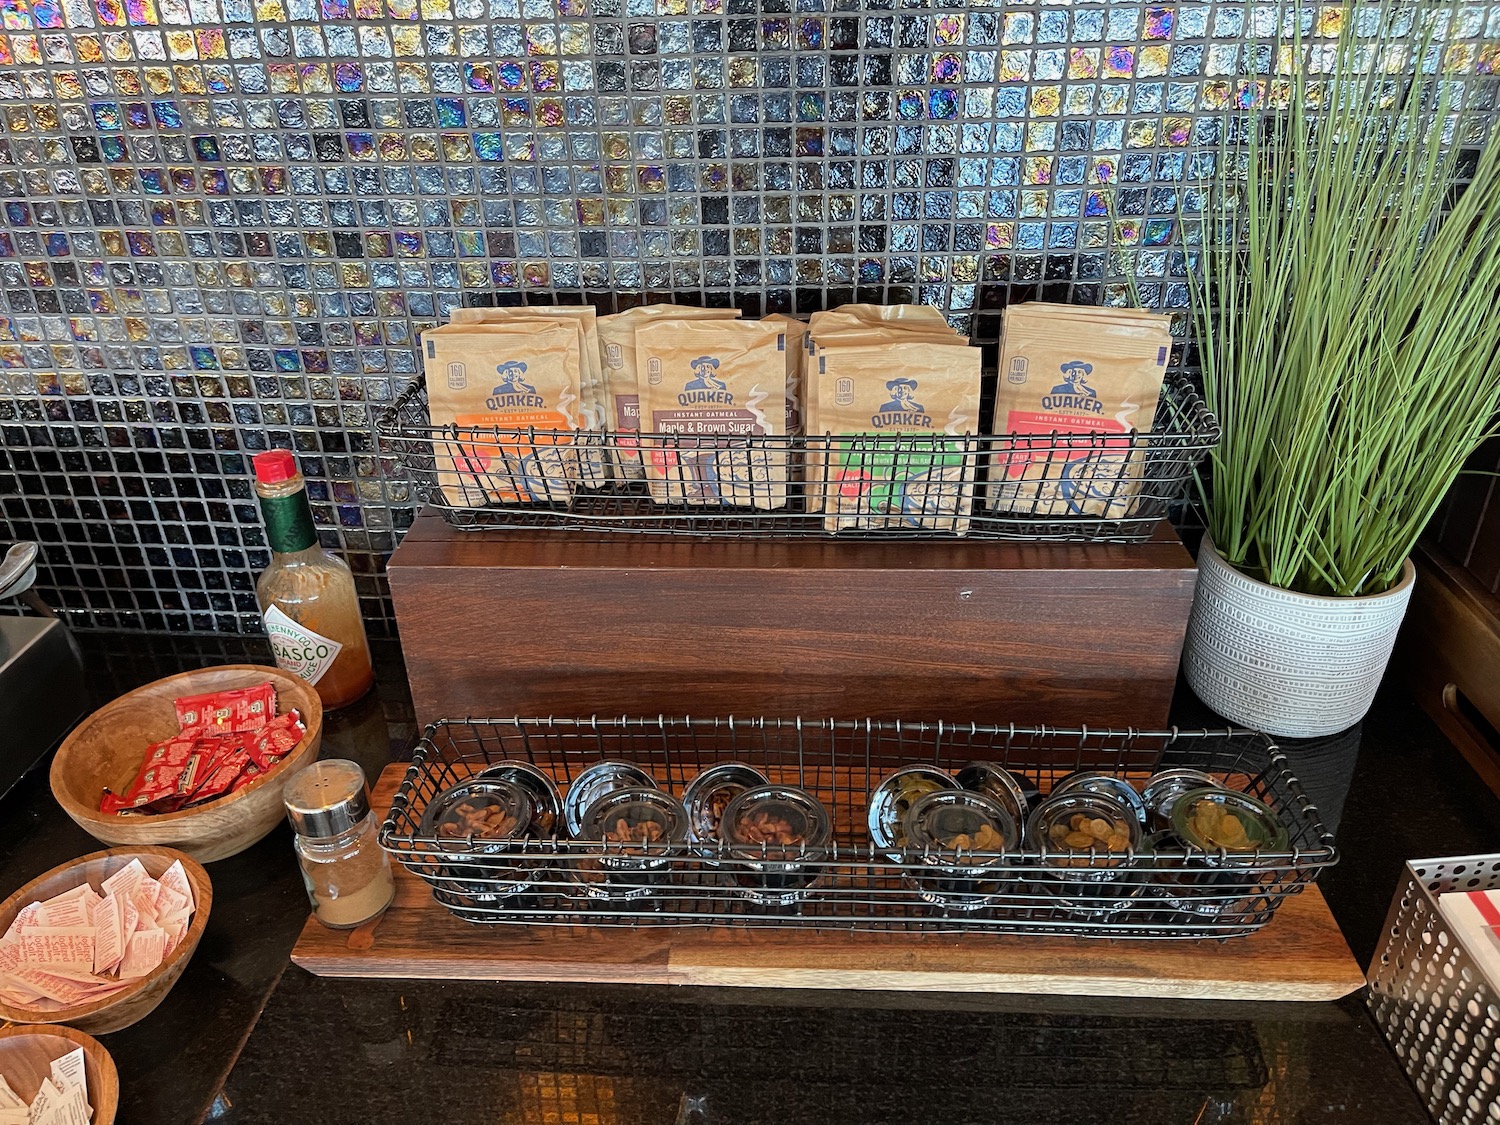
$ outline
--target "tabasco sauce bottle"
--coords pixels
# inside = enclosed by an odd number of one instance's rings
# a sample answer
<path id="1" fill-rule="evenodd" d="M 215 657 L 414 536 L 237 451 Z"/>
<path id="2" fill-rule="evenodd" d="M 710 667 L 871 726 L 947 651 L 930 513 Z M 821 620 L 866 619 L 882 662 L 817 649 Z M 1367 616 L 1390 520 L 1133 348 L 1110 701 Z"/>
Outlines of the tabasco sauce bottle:
<path id="1" fill-rule="evenodd" d="M 374 683 L 371 660 L 352 573 L 346 562 L 319 545 L 304 480 L 290 451 L 272 450 L 253 457 L 255 484 L 273 556 L 270 564 L 257 580 L 256 593 L 278 666 L 308 681 L 317 691 L 325 709 L 337 709 L 362 697 Z"/>

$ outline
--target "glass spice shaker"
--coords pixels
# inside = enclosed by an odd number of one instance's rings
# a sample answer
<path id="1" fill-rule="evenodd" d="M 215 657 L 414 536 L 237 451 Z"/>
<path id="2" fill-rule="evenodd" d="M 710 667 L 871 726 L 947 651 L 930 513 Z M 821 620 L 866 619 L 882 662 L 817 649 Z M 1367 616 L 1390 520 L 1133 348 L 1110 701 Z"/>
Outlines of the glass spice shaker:
<path id="1" fill-rule="evenodd" d="M 388 858 L 378 842 L 376 821 L 370 808 L 364 773 L 357 763 L 337 758 L 314 763 L 290 778 L 284 790 L 284 803 L 295 834 L 294 844 L 315 917 L 330 928 L 352 929 L 384 912 L 394 898 L 394 885 Z"/>

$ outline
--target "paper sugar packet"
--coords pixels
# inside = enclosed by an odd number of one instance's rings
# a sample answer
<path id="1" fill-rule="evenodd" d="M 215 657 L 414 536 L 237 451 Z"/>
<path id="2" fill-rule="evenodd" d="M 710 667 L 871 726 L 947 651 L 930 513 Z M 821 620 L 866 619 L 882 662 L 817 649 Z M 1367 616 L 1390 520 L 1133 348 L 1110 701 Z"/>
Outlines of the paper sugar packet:
<path id="1" fill-rule="evenodd" d="M 51 1012 L 107 998 L 137 979 L 152 973 L 185 938 L 196 905 L 189 880 L 179 861 L 154 880 L 138 860 L 133 860 L 95 887 L 86 884 L 22 909 L 0 940 L 0 996 L 12 1004 Z"/>

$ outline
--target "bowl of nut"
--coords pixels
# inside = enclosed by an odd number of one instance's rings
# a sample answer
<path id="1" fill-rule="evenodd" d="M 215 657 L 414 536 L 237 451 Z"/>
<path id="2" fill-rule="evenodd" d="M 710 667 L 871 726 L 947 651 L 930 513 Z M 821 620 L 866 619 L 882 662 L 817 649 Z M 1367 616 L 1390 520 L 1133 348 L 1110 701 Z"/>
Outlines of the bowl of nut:
<path id="1" fill-rule="evenodd" d="M 734 797 L 748 788 L 766 784 L 768 779 L 761 771 L 742 763 L 725 761 L 700 772 L 684 790 L 683 803 L 688 815 L 688 840 L 708 865 L 714 867 L 719 848 L 719 827 L 725 810 Z"/>
<path id="2" fill-rule="evenodd" d="M 1060 796 L 1050 796 L 1032 811 L 1023 834 L 1027 849 L 1038 853 L 1038 866 L 1046 872 L 1037 881 L 1052 891 L 1067 911 L 1089 918 L 1105 917 L 1128 907 L 1130 899 L 1140 894 L 1145 882 L 1132 869 L 1144 853 L 1144 828 L 1133 809 L 1106 795 L 1075 789 Z"/>
<path id="3" fill-rule="evenodd" d="M 967 912 L 992 904 L 1003 891 L 1007 861 L 1005 854 L 1018 848 L 1020 832 L 1014 816 L 997 799 L 976 791 L 953 790 L 933 792 L 919 799 L 907 814 L 906 831 L 909 863 L 923 865 L 920 872 L 908 872 L 906 878 L 925 902 L 942 908 Z"/>
<path id="4" fill-rule="evenodd" d="M 542 831 L 538 805 L 529 788 L 512 781 L 476 777 L 448 788 L 434 797 L 424 812 L 419 831 L 422 836 L 434 839 L 442 853 L 436 863 L 416 871 L 433 886 L 435 897 L 449 907 L 480 909 L 528 889 L 536 880 L 540 863 L 539 851 L 527 848 L 527 841 L 538 839 Z"/>
<path id="5" fill-rule="evenodd" d="M 634 787 L 615 789 L 596 800 L 583 815 L 579 839 L 602 845 L 579 859 L 576 866 L 579 883 L 587 897 L 632 899 L 649 895 L 672 881 L 673 857 L 681 855 L 687 835 L 687 814 L 679 800 L 656 788 Z"/>
<path id="6" fill-rule="evenodd" d="M 725 866 L 741 895 L 763 906 L 789 905 L 804 897 L 820 876 L 832 833 L 832 822 L 825 807 L 810 793 L 792 786 L 768 784 L 745 789 L 726 806 L 719 827 Z"/>

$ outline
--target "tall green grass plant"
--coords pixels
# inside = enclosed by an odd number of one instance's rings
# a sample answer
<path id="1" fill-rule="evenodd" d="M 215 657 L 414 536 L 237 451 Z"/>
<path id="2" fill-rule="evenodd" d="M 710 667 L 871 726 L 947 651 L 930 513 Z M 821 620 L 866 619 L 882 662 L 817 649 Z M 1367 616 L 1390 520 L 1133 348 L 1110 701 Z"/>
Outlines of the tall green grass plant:
<path id="1" fill-rule="evenodd" d="M 1339 39 L 1309 39 L 1294 26 L 1272 47 L 1272 73 L 1248 92 L 1258 103 L 1229 123 L 1206 195 L 1199 268 L 1191 272 L 1206 398 L 1224 428 L 1203 496 L 1215 547 L 1232 565 L 1271 585 L 1309 594 L 1343 596 L 1377 593 L 1390 587 L 1465 461 L 1491 431 L 1500 401 L 1500 149 L 1493 126 L 1461 104 L 1459 85 L 1441 74 L 1448 58 L 1426 22 L 1405 29 L 1401 9 L 1384 0 L 1347 6 Z M 1418 4 L 1404 8 L 1430 21 L 1456 9 Z"/>

